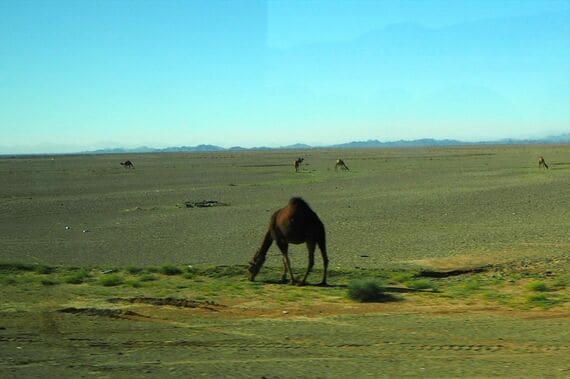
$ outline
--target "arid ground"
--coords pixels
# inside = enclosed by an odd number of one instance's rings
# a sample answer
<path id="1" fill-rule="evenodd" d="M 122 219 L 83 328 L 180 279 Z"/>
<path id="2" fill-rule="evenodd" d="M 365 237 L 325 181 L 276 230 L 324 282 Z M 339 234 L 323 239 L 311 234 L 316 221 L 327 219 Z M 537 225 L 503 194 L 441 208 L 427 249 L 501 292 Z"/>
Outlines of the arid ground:
<path id="1" fill-rule="evenodd" d="M 226 377 L 268 378 L 405 377 L 570 377 L 570 312 L 568 287 L 570 280 L 570 145 L 400 149 L 324 150 L 79 156 L 3 157 L 0 161 L 0 377 Z M 293 196 L 303 196 L 326 225 L 331 273 L 328 287 L 281 285 L 281 256 L 274 245 L 256 283 L 246 280 L 247 264 L 260 244 L 271 214 Z M 388 298 L 383 301 L 358 302 L 347 295 L 359 280 L 379 282 Z M 307 266 L 305 246 L 290 247 L 294 271 L 300 276 Z M 319 254 L 309 282 L 318 283 L 323 272 Z M 342 158 L 351 171 L 334 171 L 336 158 Z M 295 173 L 293 162 L 299 156 L 306 158 L 299 173 Z M 538 169 L 538 156 L 544 156 L 551 169 Z M 136 169 L 126 169 L 118 163 L 129 158 Z"/>

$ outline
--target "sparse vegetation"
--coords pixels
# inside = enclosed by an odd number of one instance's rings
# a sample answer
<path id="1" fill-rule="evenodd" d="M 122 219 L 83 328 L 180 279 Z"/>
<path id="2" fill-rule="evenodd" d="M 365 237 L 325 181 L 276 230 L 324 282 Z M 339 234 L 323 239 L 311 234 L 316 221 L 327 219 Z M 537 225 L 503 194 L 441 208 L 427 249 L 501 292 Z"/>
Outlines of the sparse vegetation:
<path id="1" fill-rule="evenodd" d="M 570 186 L 570 146 L 480 147 L 464 148 L 342 151 L 352 163 L 348 175 L 336 175 L 331 162 L 338 158 L 336 151 L 312 150 L 303 173 L 292 173 L 288 152 L 145 155 L 137 158 L 137 170 L 127 173 L 118 166 L 117 156 L 4 158 L 0 158 L 0 174 L 10 172 L 0 189 L 2 244 L 0 270 L 0 328 L 6 347 L 0 363 L 0 377 L 39 377 L 48 368 L 59 367 L 63 376 L 102 375 L 138 370 L 151 376 L 221 376 L 247 366 L 250 374 L 285 376 L 305 371 L 307 361 L 316 368 L 333 367 L 339 372 L 381 366 L 380 376 L 394 377 L 505 376 L 560 376 L 566 351 L 560 338 L 569 308 L 567 236 L 569 203 L 540 201 L 559 197 Z M 275 244 L 256 282 L 246 280 L 247 262 L 261 242 L 268 216 L 291 195 L 304 196 L 326 224 L 330 262 L 329 287 L 281 285 L 282 261 Z M 203 302 L 201 309 L 109 302 L 109 297 L 134 298 L 139 296 L 165 299 L 170 297 Z M 488 270 L 445 277 L 422 277 L 423 269 L 453 270 L 471 259 L 489 264 Z M 303 276 L 306 265 L 306 247 L 293 245 L 290 250 L 294 274 Z M 178 206 L 185 200 L 211 199 L 227 202 L 230 206 L 198 209 Z M 553 170 L 538 172 L 534 157 L 548 147 Z M 310 285 L 322 274 L 318 252 Z M 385 296 L 393 300 L 396 294 L 401 302 L 375 304 Z M 62 308 L 84 309 L 82 313 L 55 313 Z M 215 352 L 217 364 L 205 364 Z M 468 363 L 459 358 L 465 354 L 475 358 Z M 208 309 L 209 301 L 224 305 Z M 40 264 L 10 262 L 23 259 Z M 170 262 L 192 262 L 192 269 L 185 265 Z M 30 176 L 41 185 L 30 186 Z M 179 349 L 186 351 L 183 365 Z M 514 362 L 508 367 L 494 362 Z M 379 355 L 391 359 L 371 360 Z"/>

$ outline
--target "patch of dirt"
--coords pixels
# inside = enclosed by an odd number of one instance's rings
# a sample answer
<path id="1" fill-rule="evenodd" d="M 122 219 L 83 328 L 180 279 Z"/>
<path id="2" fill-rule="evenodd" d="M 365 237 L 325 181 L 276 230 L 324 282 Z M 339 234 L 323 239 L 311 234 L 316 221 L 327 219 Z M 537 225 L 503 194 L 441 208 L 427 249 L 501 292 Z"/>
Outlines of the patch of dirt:
<path id="1" fill-rule="evenodd" d="M 142 317 L 148 317 L 132 311 L 127 310 L 115 309 L 93 308 L 83 308 L 67 307 L 69 308 L 60 309 L 59 312 L 66 313 L 83 315 L 92 316 L 97 316 L 115 318 Z"/>
<path id="2" fill-rule="evenodd" d="M 492 259 L 488 258 L 484 259 L 480 257 L 462 256 L 449 258 L 416 260 L 408 262 L 420 267 L 420 276 L 436 278 L 442 278 L 459 275 L 491 271 L 501 272 L 506 274 L 515 273 L 540 273 L 548 275 L 555 273 L 565 273 L 570 264 L 570 258 L 566 256 L 560 255 L 561 256 L 538 257 L 519 257 L 515 259 Z"/>
<path id="3" fill-rule="evenodd" d="M 229 206 L 229 204 L 228 203 L 224 203 L 216 200 L 203 200 L 201 201 L 187 201 L 184 203 L 187 208 L 206 208 L 220 206 Z"/>
<path id="4" fill-rule="evenodd" d="M 131 298 L 112 298 L 107 300 L 108 302 L 115 303 L 144 304 L 159 306 L 172 306 L 180 308 L 198 308 L 205 309 L 217 312 L 226 306 L 210 301 L 198 301 L 189 299 L 168 297 L 164 298 L 150 297 L 133 297 Z"/>
<path id="5" fill-rule="evenodd" d="M 430 270 L 426 269 L 419 272 L 418 276 L 422 277 L 437 278 L 443 278 L 467 274 L 483 272 L 487 271 L 493 267 L 492 265 L 485 265 L 485 266 L 470 268 L 466 268 L 443 271 Z"/>

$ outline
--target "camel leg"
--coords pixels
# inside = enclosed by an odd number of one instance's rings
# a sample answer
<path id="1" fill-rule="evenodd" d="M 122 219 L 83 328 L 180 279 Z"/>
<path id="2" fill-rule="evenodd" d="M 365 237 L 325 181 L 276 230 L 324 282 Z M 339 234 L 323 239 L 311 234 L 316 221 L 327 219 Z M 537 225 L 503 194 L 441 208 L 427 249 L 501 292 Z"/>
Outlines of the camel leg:
<path id="1" fill-rule="evenodd" d="M 278 246 L 282 253 L 285 266 L 285 270 L 289 272 L 291 279 L 291 284 L 295 284 L 296 282 L 292 269 L 290 260 L 288 254 L 288 244 L 286 243 L 279 243 Z"/>
<path id="2" fill-rule="evenodd" d="M 316 245 L 315 242 L 307 242 L 308 254 L 308 259 L 309 259 L 306 273 L 301 282 L 300 285 L 304 285 L 306 284 L 306 280 L 314 265 L 314 253 Z"/>
<path id="3" fill-rule="evenodd" d="M 323 262 L 323 271 L 324 269 L 323 277 L 322 281 L 317 285 L 321 286 L 327 286 L 327 282 L 328 264 L 329 262 L 327 253 L 326 248 L 326 244 L 324 240 L 324 239 L 318 243 L 319 245 L 319 249 L 320 249 Z"/>
<path id="4" fill-rule="evenodd" d="M 287 282 L 287 278 L 288 268 L 286 260 L 284 254 L 283 256 L 283 272 L 281 280 L 282 283 L 286 283 Z"/>

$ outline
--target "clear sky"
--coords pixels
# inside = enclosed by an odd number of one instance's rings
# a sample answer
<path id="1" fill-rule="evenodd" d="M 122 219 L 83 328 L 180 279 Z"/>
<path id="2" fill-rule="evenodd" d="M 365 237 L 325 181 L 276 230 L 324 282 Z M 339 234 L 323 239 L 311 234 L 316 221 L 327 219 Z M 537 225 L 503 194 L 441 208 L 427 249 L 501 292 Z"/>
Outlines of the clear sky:
<path id="1" fill-rule="evenodd" d="M 530 138 L 570 132 L 570 1 L 517 1 L 513 0 L 415 1 L 179 1 L 1 0 L 0 5 L 0 153 L 72 152 L 106 147 L 171 146 L 214 144 L 226 147 L 281 146 L 299 142 L 320 145 L 371 139 L 386 141 L 423 138 L 453 138 L 471 141 L 504 138 Z"/>

